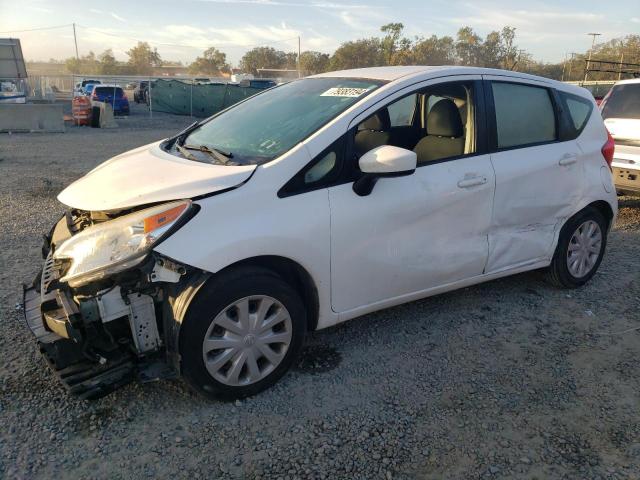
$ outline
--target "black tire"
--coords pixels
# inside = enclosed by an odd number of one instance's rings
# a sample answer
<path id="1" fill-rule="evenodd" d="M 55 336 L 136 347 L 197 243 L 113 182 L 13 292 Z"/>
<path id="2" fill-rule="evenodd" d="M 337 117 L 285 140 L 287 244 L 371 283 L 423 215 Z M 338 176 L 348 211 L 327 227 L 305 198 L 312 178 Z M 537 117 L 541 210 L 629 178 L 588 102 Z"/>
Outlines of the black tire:
<path id="1" fill-rule="evenodd" d="M 303 344 L 307 323 L 307 314 L 303 303 L 297 292 L 278 275 L 267 269 L 256 267 L 239 267 L 216 277 L 203 286 L 189 306 L 181 327 L 179 346 L 181 357 L 181 369 L 183 377 L 196 391 L 209 397 L 224 400 L 231 400 L 251 396 L 273 385 L 287 372 L 298 356 Z M 254 383 L 242 386 L 230 386 L 220 382 L 210 375 L 205 365 L 202 352 L 203 342 L 208 329 L 214 319 L 222 310 L 235 301 L 251 295 L 267 295 L 276 299 L 287 309 L 291 318 L 292 336 L 287 352 L 281 362 L 269 375 Z"/>
<path id="2" fill-rule="evenodd" d="M 568 220 L 561 230 L 557 246 L 551 263 L 547 270 L 547 280 L 552 284 L 558 287 L 565 288 L 577 288 L 587 283 L 595 274 L 603 258 L 606 248 L 608 228 L 608 222 L 602 214 L 598 210 L 589 207 L 583 210 Z M 582 224 L 591 220 L 596 222 L 600 229 L 602 235 L 601 248 L 597 259 L 594 265 L 588 273 L 581 277 L 574 276 L 569 270 L 567 263 L 567 256 L 570 242 L 573 235 Z"/>

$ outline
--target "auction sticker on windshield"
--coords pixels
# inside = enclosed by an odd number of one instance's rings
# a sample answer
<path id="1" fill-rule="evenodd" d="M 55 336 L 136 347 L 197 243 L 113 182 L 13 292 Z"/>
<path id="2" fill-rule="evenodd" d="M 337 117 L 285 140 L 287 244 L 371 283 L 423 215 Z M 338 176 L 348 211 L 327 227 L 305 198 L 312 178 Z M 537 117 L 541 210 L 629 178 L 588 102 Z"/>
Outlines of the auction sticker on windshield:
<path id="1" fill-rule="evenodd" d="M 364 88 L 342 87 L 333 87 L 324 92 L 320 96 L 348 97 L 358 97 L 362 95 L 367 92 L 371 88 Z"/>

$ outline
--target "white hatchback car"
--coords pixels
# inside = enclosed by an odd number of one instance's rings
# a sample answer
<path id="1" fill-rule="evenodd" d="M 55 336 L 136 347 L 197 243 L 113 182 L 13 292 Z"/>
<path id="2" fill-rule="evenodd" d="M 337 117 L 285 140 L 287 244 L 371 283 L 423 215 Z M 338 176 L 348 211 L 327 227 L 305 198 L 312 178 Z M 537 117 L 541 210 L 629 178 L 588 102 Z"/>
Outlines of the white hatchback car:
<path id="1" fill-rule="evenodd" d="M 617 82 L 608 93 L 600 105 L 601 112 L 606 126 L 615 140 L 616 146 L 614 158 L 612 163 L 614 183 L 618 191 L 625 194 L 640 195 L 640 78 Z"/>
<path id="2" fill-rule="evenodd" d="M 608 233 L 618 209 L 610 168 L 614 145 L 588 91 L 539 77 L 490 69 L 415 66 L 361 69 L 316 75 L 267 90 L 189 128 L 174 137 L 117 156 L 70 185 L 57 197 L 69 209 L 48 235 L 43 250 L 46 265 L 33 287 L 25 289 L 25 316 L 46 357 L 71 391 L 88 398 L 100 396 L 136 377 L 145 380 L 180 374 L 201 393 L 223 398 L 249 396 L 273 384 L 294 362 L 307 331 L 325 328 L 366 313 L 443 292 L 529 270 L 547 268 L 552 282 L 565 287 L 579 287 L 594 275 L 603 257 Z"/>

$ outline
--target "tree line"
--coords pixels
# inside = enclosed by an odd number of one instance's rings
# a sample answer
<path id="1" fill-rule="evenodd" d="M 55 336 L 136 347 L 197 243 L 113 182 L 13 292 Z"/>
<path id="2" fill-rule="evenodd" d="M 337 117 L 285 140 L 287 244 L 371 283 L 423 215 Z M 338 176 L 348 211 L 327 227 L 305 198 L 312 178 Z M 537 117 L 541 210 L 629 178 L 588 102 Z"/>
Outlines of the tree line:
<path id="1" fill-rule="evenodd" d="M 246 52 L 239 62 L 240 72 L 260 75 L 260 69 L 298 69 L 298 64 L 303 75 L 315 74 L 333 70 L 390 65 L 458 65 L 497 68 L 519 71 L 563 80 L 582 80 L 584 73 L 585 61 L 591 53 L 593 59 L 602 59 L 640 64 L 640 35 L 630 35 L 597 45 L 590 52 L 574 53 L 562 62 L 547 63 L 534 60 L 531 54 L 516 45 L 516 29 L 507 25 L 498 31 L 492 31 L 483 38 L 470 27 L 466 26 L 459 29 L 455 37 L 434 35 L 409 38 L 404 35 L 403 23 L 390 23 L 381 27 L 381 36 L 344 42 L 331 54 L 314 51 L 303 51 L 298 59 L 297 53 L 278 50 L 272 47 L 256 47 Z M 116 75 L 121 74 L 150 75 L 155 67 L 170 65 L 183 66 L 180 62 L 167 62 L 162 59 L 156 49 L 145 42 L 140 42 L 127 52 L 128 62 L 117 62 L 110 48 L 97 56 L 92 52 L 78 59 L 70 58 L 64 62 L 68 73 Z M 187 67 L 192 75 L 217 76 L 230 73 L 231 69 L 225 53 L 214 47 L 209 47 Z M 590 79 L 617 79 L 615 72 L 589 74 Z"/>

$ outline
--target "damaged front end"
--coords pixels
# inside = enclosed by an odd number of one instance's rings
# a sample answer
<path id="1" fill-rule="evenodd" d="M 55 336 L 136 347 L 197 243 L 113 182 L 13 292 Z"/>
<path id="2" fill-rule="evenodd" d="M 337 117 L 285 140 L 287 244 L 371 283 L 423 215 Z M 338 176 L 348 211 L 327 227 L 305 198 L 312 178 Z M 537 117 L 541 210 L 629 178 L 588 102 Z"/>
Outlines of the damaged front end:
<path id="1" fill-rule="evenodd" d="M 44 267 L 32 286 L 24 288 L 24 313 L 27 324 L 39 343 L 40 350 L 51 367 L 71 393 L 87 399 L 98 398 L 135 379 L 146 381 L 176 376 L 178 372 L 176 334 L 179 323 L 173 305 L 185 305 L 184 294 L 192 295 L 198 282 L 202 282 L 203 273 L 158 254 L 151 249 L 196 214 L 189 201 L 130 212 L 104 213 L 73 210 L 64 215 L 45 238 L 43 249 Z M 176 204 L 182 209 L 176 215 Z M 95 247 L 96 252 L 86 252 Z"/>

